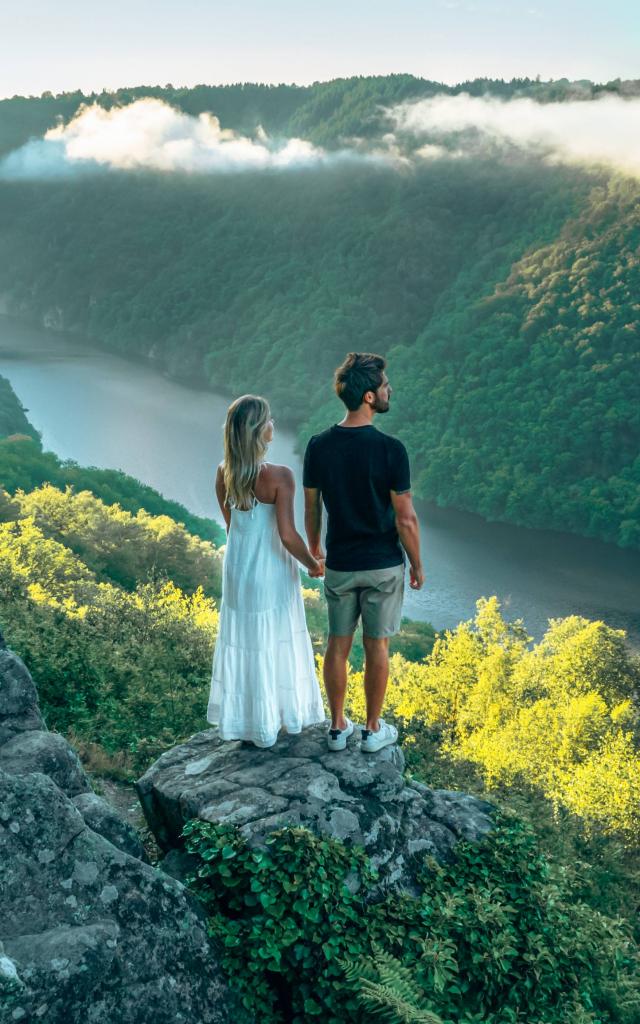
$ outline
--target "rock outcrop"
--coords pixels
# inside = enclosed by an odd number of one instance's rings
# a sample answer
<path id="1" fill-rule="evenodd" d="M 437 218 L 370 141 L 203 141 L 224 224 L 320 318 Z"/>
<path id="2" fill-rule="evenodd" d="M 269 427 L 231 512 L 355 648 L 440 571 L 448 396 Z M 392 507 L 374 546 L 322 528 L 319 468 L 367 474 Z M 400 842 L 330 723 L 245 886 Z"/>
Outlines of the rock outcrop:
<path id="1" fill-rule="evenodd" d="M 41 1021 L 51 1024 L 186 1024 L 225 1024 L 237 1016 L 216 960 L 216 953 L 208 937 L 203 910 L 179 881 L 143 862 L 143 849 L 135 831 L 93 792 L 77 757 L 61 735 L 48 732 L 39 711 L 35 686 L 21 660 L 4 648 L 0 652 L 0 1022 Z"/>
<path id="2" fill-rule="evenodd" d="M 264 750 L 240 741 L 222 742 L 215 728 L 200 733 L 162 755 L 136 784 L 146 819 L 161 848 L 168 852 L 167 871 L 177 876 L 189 861 L 176 855 L 182 846 L 180 832 L 185 821 L 196 816 L 209 822 L 234 823 L 251 844 L 258 846 L 269 832 L 289 824 L 302 825 L 322 834 L 364 847 L 380 874 L 380 887 L 394 885 L 413 890 L 416 859 L 429 853 L 441 861 L 448 859 L 460 837 L 475 842 L 492 829 L 491 804 L 464 793 L 436 790 L 403 778 L 404 758 L 399 746 L 387 747 L 374 754 L 361 753 L 355 734 L 343 752 L 328 752 L 326 744 L 326 726 L 319 725 L 292 736 L 282 734 L 274 747 Z"/>
<path id="3" fill-rule="evenodd" d="M 4 640 L 0 633 L 0 677 L 2 681 L 0 688 L 0 746 L 17 735 L 33 730 L 42 730 L 46 728 L 39 710 L 36 688 L 24 663 L 6 648 Z"/>
<path id="4" fill-rule="evenodd" d="M 123 820 L 112 806 L 105 800 L 93 792 L 79 794 L 73 798 L 73 802 L 82 815 L 86 824 L 94 831 L 110 841 L 115 847 L 136 858 L 148 863 L 148 857 L 143 844 L 137 831 L 127 822 Z"/>

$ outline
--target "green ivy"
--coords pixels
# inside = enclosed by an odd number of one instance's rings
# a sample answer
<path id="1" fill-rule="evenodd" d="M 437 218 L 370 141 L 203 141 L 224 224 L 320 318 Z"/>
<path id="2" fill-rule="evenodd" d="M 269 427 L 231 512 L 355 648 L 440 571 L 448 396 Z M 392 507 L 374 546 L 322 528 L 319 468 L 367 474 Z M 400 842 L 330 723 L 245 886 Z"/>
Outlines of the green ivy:
<path id="1" fill-rule="evenodd" d="M 541 853 L 533 827 L 511 814 L 497 810 L 495 830 L 478 843 L 459 842 L 453 861 L 442 866 L 429 856 L 415 862 L 419 896 L 396 890 L 377 895 L 372 891 L 378 879 L 364 852 L 297 827 L 271 833 L 262 847 L 251 846 L 235 827 L 192 820 L 183 827 L 186 848 L 199 862 L 187 881 L 208 912 L 210 933 L 221 945 L 223 965 L 251 1019 L 299 1024 L 320 1016 L 327 1021 L 441 1021 L 450 1024 L 633 1024 L 640 1018 L 640 955 L 627 926 L 587 906 L 574 894 L 566 872 Z"/>
<path id="2" fill-rule="evenodd" d="M 265 848 L 252 848 L 233 826 L 213 825 L 193 818 L 183 829 L 187 851 L 197 855 L 201 864 L 188 880 L 210 915 L 210 934 L 221 942 L 224 965 L 233 984 L 240 988 L 245 1009 L 262 1020 L 307 1021 L 317 1016 L 330 1023 L 357 1018 L 358 1003 L 350 985 L 346 984 L 339 959 L 354 959 L 371 952 L 363 895 L 377 878 L 363 851 L 327 838 L 318 838 L 305 828 L 285 828 L 266 837 Z"/>

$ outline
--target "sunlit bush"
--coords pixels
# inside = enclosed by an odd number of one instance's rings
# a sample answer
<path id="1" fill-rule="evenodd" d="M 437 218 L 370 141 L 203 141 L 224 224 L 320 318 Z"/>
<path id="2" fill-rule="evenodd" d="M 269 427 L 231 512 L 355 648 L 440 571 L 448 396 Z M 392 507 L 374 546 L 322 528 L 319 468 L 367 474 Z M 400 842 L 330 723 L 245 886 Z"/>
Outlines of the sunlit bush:
<path id="1" fill-rule="evenodd" d="M 419 663 L 408 662 L 399 655 L 391 657 L 385 712 L 403 722 L 409 734 L 425 726 L 437 728 L 441 737 L 441 751 L 479 766 L 487 784 L 519 781 L 539 787 L 548 798 L 580 814 L 588 828 L 595 825 L 620 833 L 632 842 L 640 837 L 640 766 L 637 695 L 640 689 L 640 665 L 624 644 L 624 632 L 577 616 L 551 621 L 543 639 L 532 647 L 521 622 L 509 623 L 503 619 L 497 598 L 478 600 L 476 617 L 439 636 L 430 654 Z M 355 671 L 349 681 L 347 713 L 361 722 L 365 716 L 363 674 Z"/>

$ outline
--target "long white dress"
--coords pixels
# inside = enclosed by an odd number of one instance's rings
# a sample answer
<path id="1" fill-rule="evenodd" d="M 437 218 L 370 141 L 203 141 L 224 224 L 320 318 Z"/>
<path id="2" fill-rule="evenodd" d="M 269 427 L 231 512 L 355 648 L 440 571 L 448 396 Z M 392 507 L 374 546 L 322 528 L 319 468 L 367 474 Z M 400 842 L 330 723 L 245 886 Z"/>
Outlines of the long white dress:
<path id="1" fill-rule="evenodd" d="M 284 547 L 278 534 L 275 505 L 255 500 L 254 508 L 246 511 L 233 508 L 223 562 L 223 587 L 207 714 L 208 723 L 217 724 L 222 740 L 246 739 L 261 747 L 273 746 L 282 726 L 289 733 L 299 733 L 304 727 L 326 720 L 315 668 L 311 640 L 307 629 L 297 560 Z"/>

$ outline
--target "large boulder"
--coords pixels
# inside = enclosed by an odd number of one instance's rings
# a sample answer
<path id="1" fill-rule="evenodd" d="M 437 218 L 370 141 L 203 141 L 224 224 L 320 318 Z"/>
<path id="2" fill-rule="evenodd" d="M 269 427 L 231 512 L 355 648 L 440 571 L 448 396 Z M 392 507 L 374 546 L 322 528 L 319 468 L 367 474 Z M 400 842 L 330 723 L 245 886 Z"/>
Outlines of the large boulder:
<path id="1" fill-rule="evenodd" d="M 137 833 L 101 798 L 93 793 L 76 753 L 61 735 L 48 731 L 38 709 L 37 691 L 25 666 L 17 656 L 4 648 L 0 637 L 0 1024 L 41 1020 L 47 1024 L 159 1024 L 186 1022 L 213 1024 L 242 1019 L 229 994 L 218 967 L 216 951 L 208 937 L 203 910 L 180 882 L 143 862 L 147 858 Z"/>
<path id="2" fill-rule="evenodd" d="M 34 772 L 45 774 L 54 780 L 61 790 L 70 796 L 91 792 L 91 786 L 76 753 L 63 736 L 55 732 L 32 730 L 14 736 L 0 747 L 0 768 L 8 772 L 21 776 Z"/>
<path id="3" fill-rule="evenodd" d="M 18 655 L 6 647 L 0 633 L 0 769 L 21 776 L 35 771 L 50 776 L 65 793 L 70 796 L 91 791 L 91 786 L 76 753 L 62 735 L 48 730 L 40 712 L 36 687 L 30 673 Z"/>
<path id="4" fill-rule="evenodd" d="M 3 638 L 0 633 L 0 746 L 19 733 L 31 730 L 42 730 L 46 728 L 39 710 L 36 687 L 26 667 L 19 657 L 5 647 Z"/>
<path id="5" fill-rule="evenodd" d="M 130 856 L 88 827 L 74 804 L 49 777 L 34 772 L 22 779 L 0 770 L 0 875 L 2 946 L 0 961 L 0 1023 L 43 1019 L 49 1024 L 188 1024 L 221 1024 L 232 1019 L 227 992 L 208 936 L 203 912 L 180 882 Z"/>
<path id="6" fill-rule="evenodd" d="M 466 794 L 435 790 L 403 778 L 404 758 L 400 747 L 391 745 L 374 754 L 362 753 L 355 734 L 342 752 L 327 751 L 325 725 L 307 728 L 300 735 L 282 735 L 271 749 L 259 749 L 243 741 L 223 742 L 215 728 L 199 733 L 162 755 L 135 785 L 148 823 L 161 848 L 169 853 L 167 871 L 179 876 L 181 860 L 174 854 L 183 844 L 180 835 L 184 822 L 195 817 L 209 822 L 234 824 L 252 845 L 261 845 L 269 832 L 289 824 L 305 826 L 320 834 L 364 847 L 379 872 L 381 889 L 393 884 L 415 891 L 414 871 L 417 859 L 429 853 L 442 862 L 450 858 L 459 838 L 476 841 L 492 829 L 491 804 Z"/>
<path id="7" fill-rule="evenodd" d="M 134 827 L 122 819 L 113 806 L 106 800 L 91 791 L 73 797 L 73 802 L 82 815 L 86 824 L 92 829 L 107 839 L 115 846 L 128 854 L 148 863 L 148 857 L 143 844 L 138 833 Z"/>

